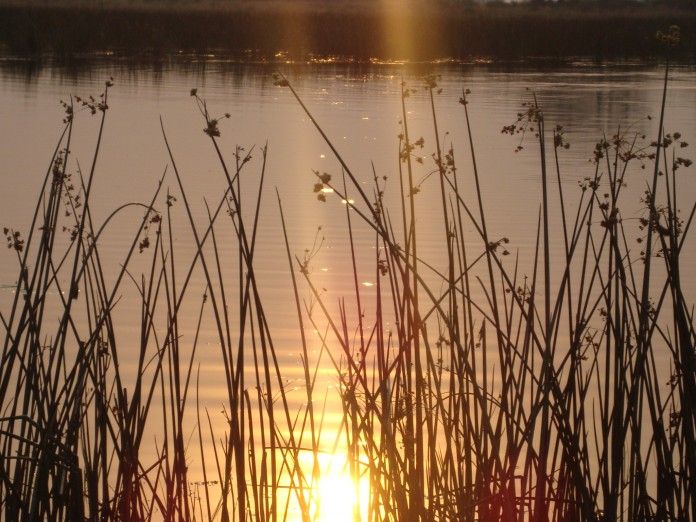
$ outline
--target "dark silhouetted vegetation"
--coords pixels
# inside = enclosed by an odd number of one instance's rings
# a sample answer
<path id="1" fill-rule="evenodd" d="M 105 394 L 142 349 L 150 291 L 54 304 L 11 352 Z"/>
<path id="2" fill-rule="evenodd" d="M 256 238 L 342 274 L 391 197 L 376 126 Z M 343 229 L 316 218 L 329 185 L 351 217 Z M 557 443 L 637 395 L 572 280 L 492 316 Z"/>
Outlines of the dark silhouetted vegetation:
<path id="1" fill-rule="evenodd" d="M 597 59 L 647 58 L 662 55 L 653 37 L 659 28 L 679 22 L 683 34 L 680 59 L 689 62 L 696 54 L 696 12 L 688 6 L 663 4 L 621 3 L 608 6 L 597 3 L 568 3 L 549 5 L 475 5 L 467 3 L 389 3 L 352 1 L 338 2 L 260 0 L 256 2 L 206 3 L 102 3 L 51 4 L 0 4 L 0 43 L 8 53 L 51 53 L 63 57 L 106 51 L 129 54 L 188 52 L 219 52 L 240 60 L 272 60 L 277 52 L 285 52 L 284 59 L 305 60 L 312 56 L 367 60 L 371 58 L 425 60 L 448 58 L 463 60 L 486 58 L 505 60 L 582 57 Z"/>
<path id="2" fill-rule="evenodd" d="M 337 381 L 339 435 L 351 475 L 370 484 L 362 508 L 374 521 L 693 520 L 696 513 L 696 360 L 693 306 L 682 292 L 686 268 L 680 264 L 696 208 L 680 191 L 680 176 L 691 165 L 681 133 L 664 131 L 664 100 L 656 136 L 645 141 L 625 128 L 599 140 L 585 179 L 570 193 L 563 183 L 558 158 L 567 146 L 562 127 L 552 126 L 532 95 L 505 131 L 539 155 L 539 219 L 535 253 L 528 264 L 509 254 L 507 238 L 491 237 L 485 221 L 492 211 L 480 189 L 476 135 L 468 116 L 471 93 L 461 93 L 462 122 L 468 129 L 471 164 L 459 164 L 437 121 L 438 78 L 428 76 L 421 85 L 401 85 L 402 116 L 395 199 L 389 198 L 380 173 L 359 176 L 344 159 L 285 77 L 275 76 L 276 86 L 295 98 L 333 152 L 340 168 L 307 181 L 321 200 L 343 199 L 353 290 L 334 310 L 312 279 L 312 248 L 297 257 L 288 239 L 275 252 L 286 259 L 299 327 L 293 349 L 301 362 L 300 379 L 288 381 L 255 268 L 260 196 L 264 190 L 266 149 L 252 163 L 249 152 L 221 146 L 225 114 L 218 115 L 194 88 L 190 95 L 202 114 L 203 128 L 227 186 L 201 222 L 195 218 L 185 187 L 196 175 L 181 171 L 168 144 L 173 189 L 160 182 L 149 201 L 122 206 L 103 223 L 94 222 L 90 198 L 104 126 L 108 124 L 110 80 L 102 97 L 65 101 L 65 130 L 47 169 L 29 231 L 3 230 L 19 274 L 10 309 L 3 312 L 0 375 L 0 512 L 5 520 L 285 520 L 285 499 L 294 498 L 303 520 L 313 520 L 319 504 L 320 455 L 339 441 L 324 440 L 324 392 L 315 389 L 320 368 L 303 333 L 310 327 L 318 334 L 312 342 Z M 206 378 L 198 366 L 199 333 L 215 336 L 218 365 L 225 383 L 223 411 L 210 411 L 199 402 L 198 387 Z M 114 216 L 136 209 L 142 216 L 115 273 L 104 272 L 102 234 Z M 71 155 L 75 119 L 91 112 L 102 119 L 93 160 L 82 170 Z M 435 259 L 423 259 L 416 223 L 422 212 L 442 213 L 441 247 Z M 359 282 L 355 250 L 363 233 L 371 247 L 375 290 L 367 296 Z M 409 107 L 418 96 L 432 113 L 432 135 L 417 140 L 409 134 Z M 141 324 L 120 324 L 114 305 L 128 287 L 140 305 Z M 416 178 L 428 171 L 442 199 L 439 207 L 420 208 Z M 193 248 L 183 257 L 170 227 L 176 210 L 187 219 Z M 627 173 L 647 172 L 642 200 L 626 201 L 623 188 Z M 240 174 L 257 167 L 257 193 L 240 191 Z M 121 328 L 135 329 L 136 344 L 124 344 Z M 132 274 L 133 257 L 146 261 L 143 275 Z M 294 407 L 289 399 L 290 387 L 304 397 Z M 663 42 L 676 43 L 677 29 L 662 35 Z M 426 159 L 414 152 L 429 146 L 433 154 Z M 157 448 L 144 449 L 153 432 Z M 224 417 L 223 429 L 215 430 L 216 417 Z M 199 313 L 181 313 L 190 302 Z M 192 287 L 194 271 L 203 287 Z"/>

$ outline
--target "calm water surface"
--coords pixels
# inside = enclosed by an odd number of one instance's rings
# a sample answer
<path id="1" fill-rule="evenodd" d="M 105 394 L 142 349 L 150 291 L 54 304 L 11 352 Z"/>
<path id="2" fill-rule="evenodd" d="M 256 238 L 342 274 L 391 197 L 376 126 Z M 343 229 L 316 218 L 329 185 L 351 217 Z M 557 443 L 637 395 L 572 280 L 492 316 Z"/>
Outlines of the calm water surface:
<path id="1" fill-rule="evenodd" d="M 422 78 L 425 73 L 439 74 L 442 93 L 436 96 L 439 129 L 446 149 L 453 145 L 467 203 L 474 203 L 471 162 L 463 108 L 458 102 L 463 89 L 469 89 L 471 123 L 491 238 L 510 238 L 509 250 L 520 253 L 522 267 L 530 267 L 541 194 L 539 155 L 531 134 L 525 137 L 522 151 L 515 153 L 521 136 L 501 135 L 501 128 L 514 122 L 523 103 L 531 101 L 532 90 L 545 114 L 547 128 L 563 124 L 570 149 L 561 152 L 562 187 L 572 207 L 580 194 L 578 182 L 595 172 L 590 161 L 595 142 L 622 129 L 655 138 L 662 93 L 663 70 L 656 66 L 601 66 L 581 65 L 541 69 L 451 65 L 419 67 L 396 65 L 350 66 L 239 66 L 211 60 L 156 67 L 105 62 L 79 69 L 48 67 L 31 69 L 10 61 L 0 62 L 0 176 L 0 224 L 26 232 L 40 186 L 62 127 L 63 111 L 59 102 L 73 96 L 99 95 L 107 78 L 114 77 L 102 149 L 97 165 L 92 204 L 96 222 L 103 221 L 114 208 L 131 201 L 148 202 L 166 168 L 165 185 L 179 195 L 160 127 L 160 118 L 201 228 L 205 222 L 205 202 L 217 206 L 226 184 L 190 89 L 197 88 L 213 116 L 231 115 L 220 123 L 222 150 L 231 163 L 237 145 L 252 151 L 253 159 L 244 172 L 244 189 L 251 209 L 261 170 L 261 147 L 268 146 L 266 177 L 255 262 L 279 348 L 290 377 L 300 370 L 297 327 L 281 230 L 276 189 L 282 200 L 291 247 L 300 258 L 313 244 L 319 226 L 325 243 L 311 264 L 312 276 L 330 304 L 352 291 L 343 205 L 333 197 L 321 204 L 313 192 L 313 169 L 340 177 L 341 167 L 287 88 L 274 87 L 271 75 L 276 68 L 282 70 L 370 194 L 374 172 L 385 177 L 388 201 L 398 201 L 398 136 L 401 131 L 401 81 L 418 90 L 406 100 L 411 138 L 424 137 L 423 164 L 417 172 L 421 190 L 416 199 L 421 255 L 436 266 L 446 253 L 438 208 L 439 184 L 431 174 L 435 144 L 431 111 Z M 671 74 L 666 112 L 667 132 L 680 131 L 687 142 L 696 142 L 696 69 L 676 67 Z M 115 270 L 132 238 L 140 210 L 120 214 L 101 239 L 102 254 Z M 206 376 L 200 395 L 211 404 L 220 404 L 225 398 L 212 376 L 220 374 L 215 332 L 204 333 L 200 360 Z M 72 151 L 84 172 L 90 169 L 99 119 L 84 112 L 77 116 Z M 374 237 L 369 233 L 358 236 L 360 279 L 365 285 L 373 281 Z M 649 167 L 630 174 L 624 205 L 636 204 L 633 209 L 622 209 L 624 216 L 641 214 L 640 197 Z M 1 300 L 4 311 L 16 277 L 16 260 L 3 248 L 0 257 Z M 696 167 L 682 171 L 680 196 L 687 210 L 696 198 Z M 180 257 L 192 256 L 190 234 L 183 213 L 174 222 Z M 223 257 L 237 255 L 230 237 L 219 240 Z M 684 267 L 693 266 L 695 249 L 689 244 Z M 335 386 L 335 374 L 326 373 L 325 387 Z M 202 294 L 202 278 L 198 274 L 196 293 Z M 686 289 L 693 303 L 694 283 Z M 127 298 L 120 313 L 128 314 Z"/>
<path id="2" fill-rule="evenodd" d="M 439 73 L 442 93 L 436 97 L 439 129 L 446 147 L 453 145 L 464 187 L 471 187 L 471 164 L 463 108 L 458 102 L 463 89 L 469 89 L 471 123 L 491 237 L 509 237 L 513 250 L 532 247 L 541 192 L 538 150 L 530 134 L 524 139 L 501 134 L 502 127 L 514 122 L 523 103 L 531 101 L 532 90 L 545 114 L 547 128 L 562 124 L 571 147 L 560 156 L 563 188 L 570 202 L 578 198 L 577 182 L 595 173 L 589 161 L 596 142 L 621 130 L 645 134 L 648 143 L 655 136 L 662 92 L 663 70 L 656 66 L 598 66 L 582 65 L 542 69 L 452 65 L 409 67 L 398 65 L 350 66 L 242 66 L 213 61 L 177 63 L 159 67 L 106 62 L 79 68 L 46 67 L 33 68 L 7 60 L 0 63 L 0 116 L 3 128 L 0 150 L 3 189 L 0 198 L 0 225 L 25 230 L 42 180 L 62 127 L 63 110 L 59 102 L 73 96 L 99 95 L 106 79 L 113 76 L 115 83 L 109 94 L 109 110 L 93 194 L 93 209 L 99 221 L 123 202 L 146 201 L 167 167 L 166 185 L 177 191 L 160 126 L 161 119 L 192 204 L 204 215 L 204 201 L 216 202 L 227 184 L 206 135 L 201 131 L 205 123 L 189 91 L 196 87 L 214 116 L 232 115 L 221 122 L 221 145 L 230 162 L 237 145 L 253 151 L 254 160 L 245 173 L 250 192 L 259 178 L 262 146 L 268 145 L 267 174 L 258 266 L 274 284 L 285 283 L 285 267 L 273 267 L 279 245 L 277 190 L 282 198 L 292 245 L 298 253 L 311 246 L 317 227 L 322 226 L 327 251 L 342 244 L 340 202 L 318 203 L 312 192 L 314 170 L 340 176 L 340 166 L 289 91 L 273 85 L 271 73 L 278 68 L 284 72 L 351 168 L 371 192 L 373 169 L 380 176 L 387 176 L 386 195 L 398 194 L 398 135 L 401 131 L 400 84 L 403 78 L 411 88 L 421 89 L 423 74 Z M 408 121 L 411 138 L 424 137 L 424 166 L 417 174 L 421 190 L 417 198 L 419 226 L 442 228 L 431 209 L 440 188 L 432 172 L 435 142 L 430 107 L 425 91 L 407 98 Z M 671 73 L 665 129 L 681 132 L 687 142 L 696 135 L 696 69 L 678 67 Z M 89 170 L 99 118 L 78 114 L 72 149 L 83 170 Z M 124 222 L 112 227 L 102 246 L 118 254 L 131 232 Z M 645 184 L 642 171 L 628 177 L 632 194 L 625 200 L 636 201 Z M 0 284 L 13 284 L 16 267 L 5 257 L 0 268 Z M 682 188 L 687 196 L 696 193 L 693 175 L 685 169 Z M 439 234 L 420 235 L 435 250 L 441 242 Z M 335 269 L 337 261 L 327 254 L 324 268 Z M 520 153 L 513 152 L 520 143 L 525 147 Z"/>

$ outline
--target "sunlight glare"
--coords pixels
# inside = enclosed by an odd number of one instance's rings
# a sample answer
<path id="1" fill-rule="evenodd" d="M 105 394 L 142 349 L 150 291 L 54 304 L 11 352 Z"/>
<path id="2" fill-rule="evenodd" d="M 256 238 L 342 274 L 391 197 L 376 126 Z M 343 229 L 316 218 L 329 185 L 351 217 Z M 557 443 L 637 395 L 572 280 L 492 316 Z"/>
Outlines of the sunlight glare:
<path id="1" fill-rule="evenodd" d="M 318 488 L 319 504 L 318 521 L 325 522 L 351 522 L 353 519 L 353 512 L 357 502 L 357 498 L 353 481 L 347 472 L 337 471 L 332 470 L 320 479 Z"/>
<path id="2" fill-rule="evenodd" d="M 316 503 L 310 518 L 313 522 L 353 522 L 357 513 L 360 520 L 369 501 L 369 480 L 360 478 L 358 485 L 351 475 L 347 465 L 347 456 L 341 453 L 335 454 L 321 453 L 317 455 L 321 472 L 314 489 Z M 358 514 L 359 510 L 364 511 Z"/>

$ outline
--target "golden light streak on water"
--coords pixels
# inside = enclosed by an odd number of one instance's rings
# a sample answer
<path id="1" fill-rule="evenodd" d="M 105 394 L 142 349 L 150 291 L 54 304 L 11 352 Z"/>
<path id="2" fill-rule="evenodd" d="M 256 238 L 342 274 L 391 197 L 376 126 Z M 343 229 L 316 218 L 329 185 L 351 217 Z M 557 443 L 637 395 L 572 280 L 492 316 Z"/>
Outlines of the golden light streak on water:
<path id="1" fill-rule="evenodd" d="M 312 494 L 316 496 L 316 501 L 311 518 L 316 522 L 352 522 L 357 514 L 361 520 L 365 517 L 369 498 L 369 483 L 366 477 L 355 477 L 351 475 L 349 459 L 345 453 L 339 451 L 332 453 L 318 453 L 317 458 L 320 471 L 317 482 L 312 489 Z M 307 452 L 304 456 L 302 466 L 310 470 L 313 465 L 312 453 Z"/>
<path id="2" fill-rule="evenodd" d="M 456 77 L 445 91 L 457 109 L 458 88 L 461 82 L 475 83 L 472 90 L 478 94 L 477 103 L 472 103 L 479 139 L 487 147 L 482 162 L 490 187 L 499 190 L 486 193 L 492 209 L 506 211 L 494 213 L 493 227 L 506 235 L 510 235 L 518 246 L 533 241 L 522 236 L 526 214 L 518 208 L 527 208 L 535 219 L 536 205 L 530 202 L 537 189 L 534 179 L 526 170 L 523 159 L 512 165 L 502 163 L 503 159 L 513 156 L 511 143 L 502 140 L 501 150 L 496 149 L 500 125 L 509 123 L 508 116 L 514 114 L 510 105 L 526 83 L 538 86 L 541 98 L 550 104 L 554 121 L 573 122 L 573 147 L 570 152 L 581 156 L 583 165 L 585 150 L 591 151 L 582 140 L 593 139 L 595 129 L 603 126 L 598 120 L 606 112 L 609 119 L 621 117 L 630 123 L 637 116 L 628 109 L 642 113 L 654 104 L 649 95 L 654 89 L 644 76 L 649 73 L 601 73 L 597 86 L 580 73 L 571 74 L 560 87 L 539 84 L 548 73 L 503 75 L 494 71 L 472 77 Z M 346 211 L 333 197 L 327 204 L 316 203 L 312 188 L 312 169 L 330 172 L 338 178 L 340 170 L 320 142 L 310 122 L 302 118 L 300 109 L 286 101 L 290 98 L 286 91 L 265 91 L 252 81 L 247 89 L 229 91 L 229 82 L 210 83 L 208 89 L 216 107 L 234 107 L 235 116 L 223 130 L 224 139 L 240 139 L 244 145 L 260 143 L 271 133 L 269 185 L 279 185 L 291 231 L 296 239 L 290 248 L 301 257 L 304 248 L 311 247 L 317 225 L 328 227 L 336 222 L 336 208 Z M 164 161 L 158 129 L 152 129 L 148 122 L 158 123 L 157 110 L 162 112 L 173 140 L 178 140 L 176 151 L 185 150 L 203 137 L 197 120 L 192 121 L 187 90 L 199 78 L 190 78 L 179 72 L 165 74 L 167 89 L 158 90 L 149 83 L 119 85 L 119 90 L 114 91 L 114 112 L 109 114 L 109 139 L 105 144 L 105 157 L 100 170 L 95 193 L 104 195 L 95 209 L 112 209 L 121 198 L 137 197 L 143 179 L 153 186 Z M 364 135 L 363 127 L 351 127 L 353 119 L 358 119 L 363 124 L 385 122 L 381 147 L 388 157 L 386 161 L 378 161 L 379 171 L 393 176 L 393 146 L 396 117 L 390 112 L 382 112 L 398 90 L 390 81 L 379 79 L 367 83 L 359 98 L 354 84 L 342 81 L 311 78 L 298 73 L 298 81 L 323 125 L 333 126 L 328 133 L 333 137 L 348 136 L 341 144 L 341 152 L 349 156 L 350 164 L 365 165 L 374 155 L 360 146 L 354 151 L 349 146 L 365 142 L 356 138 Z M 0 211 L 3 215 L 2 224 L 15 226 L 27 214 L 28 202 L 21 198 L 24 182 L 31 187 L 25 191 L 35 194 L 34 180 L 9 176 L 15 172 L 24 176 L 40 174 L 46 161 L 43 152 L 53 147 L 53 131 L 46 146 L 38 139 L 48 126 L 43 123 L 50 111 L 44 106 L 60 98 L 63 89 L 87 90 L 83 85 L 74 86 L 57 83 L 48 75 L 49 79 L 39 83 L 37 101 L 29 96 L 30 104 L 9 88 L 0 105 L 7 107 L 8 125 L 14 132 L 5 136 L 2 153 L 4 172 L 14 190 L 6 192 Z M 293 413 L 306 402 L 305 389 L 297 384 L 302 375 L 297 337 L 297 324 L 292 305 L 272 308 L 272 318 L 282 356 L 283 374 L 292 402 Z M 287 285 L 288 271 L 278 233 L 276 196 L 269 191 L 265 200 L 269 205 L 263 213 L 269 223 L 260 234 L 256 260 L 265 286 L 278 291 Z M 197 359 L 203 380 L 200 390 L 201 408 L 210 410 L 217 442 L 226 429 L 226 420 L 221 411 L 226 399 L 225 389 L 215 386 L 224 380 L 219 365 L 219 343 L 213 334 L 210 339 L 202 340 Z M 327 231 L 326 250 L 314 260 L 313 266 L 323 267 L 312 272 L 312 277 L 328 289 L 324 293 L 326 301 L 332 304 L 347 291 L 350 295 L 352 278 L 345 276 L 346 257 L 338 232 Z M 221 183 L 207 179 L 208 174 L 220 180 L 219 169 L 207 166 L 208 148 L 200 148 L 204 151 L 190 162 L 194 165 L 184 169 L 191 190 L 198 191 L 209 197 L 217 192 Z M 335 489 L 348 489 L 350 477 L 345 475 L 345 455 L 330 457 L 334 464 L 322 463 L 331 469 L 322 474 L 316 492 L 324 505 L 332 503 Z M 673 116 L 679 116 L 675 128 L 693 135 L 693 73 L 689 73 L 674 92 L 680 103 Z M 123 247 L 132 229 L 123 224 L 128 216 L 124 215 L 102 240 L 103 252 L 110 254 L 115 265 L 123 258 Z M 12 295 L 16 271 L 13 259 L 6 257 L 0 264 L 0 300 L 8 300 Z M 412 45 L 417 43 L 410 35 L 413 28 L 400 22 L 398 10 L 393 10 L 394 17 L 388 24 L 392 29 L 392 42 Z M 322 403 L 326 387 L 336 383 L 336 372 L 330 368 L 319 370 L 321 383 L 315 390 L 317 401 Z M 342 101 L 319 101 L 312 93 L 325 92 L 328 83 L 336 100 L 347 99 L 346 106 L 358 105 L 355 118 L 346 110 L 339 112 Z M 198 468 L 198 451 L 194 439 L 190 446 L 190 479 L 199 483 L 203 478 Z M 31 122 L 31 133 L 19 141 L 30 142 L 39 153 L 22 151 L 12 139 L 16 133 L 21 138 L 24 122 Z M 138 306 L 127 308 L 124 300 L 114 313 L 127 315 L 119 324 L 138 324 Z M 337 429 L 338 420 L 323 420 L 322 451 L 332 447 L 335 438 L 327 428 Z M 422 241 L 431 249 L 424 256 L 431 260 L 443 248 L 438 234 L 434 233 Z M 425 113 L 422 96 L 409 99 L 410 114 L 415 120 Z M 194 325 L 182 324 L 180 341 L 189 347 L 195 334 Z M 144 444 L 151 443 L 142 453 L 155 459 L 161 439 L 148 436 Z M 122 361 L 122 369 L 128 380 L 126 387 L 132 389 L 136 375 L 128 369 L 134 362 Z M 138 143 L 147 144 L 147 152 L 141 155 L 130 153 L 138 145 L 125 138 L 138 135 Z M 448 98 L 440 99 L 445 117 L 459 114 L 447 105 Z M 180 248 L 185 249 L 186 229 L 176 230 Z M 576 186 L 575 171 L 570 171 L 566 182 L 572 189 Z M 195 318 L 199 301 L 193 300 L 191 312 L 181 316 Z M 269 292 L 270 302 L 288 303 L 287 297 L 280 298 Z M 234 247 L 225 246 L 224 259 L 234 258 Z M 326 410 L 337 416 L 341 406 L 333 403 Z M 322 520 L 340 520 L 321 509 Z M 583 120 L 572 119 L 578 108 L 583 108 Z M 456 131 L 458 127 L 455 120 L 442 127 Z M 430 195 L 426 185 L 418 197 L 422 200 Z M 95 122 L 82 119 L 79 128 L 83 129 Z M 332 353 L 339 359 L 343 353 L 333 344 Z M 420 224 L 427 225 L 430 216 L 424 212 Z M 196 418 L 187 419 L 186 427 L 196 426 Z M 211 444 L 206 430 L 204 440 L 207 451 Z M 35 157 L 41 160 L 37 169 L 30 165 Z M 631 180 L 630 188 L 641 187 L 641 182 Z M 496 374 L 494 369 L 487 376 L 490 383 Z M 366 111 L 375 115 L 366 120 L 362 116 Z M 124 161 L 137 157 L 133 167 Z M 406 79 L 415 87 L 419 79 Z M 256 176 L 258 163 L 254 163 L 252 175 Z M 212 467 L 212 457 L 206 456 L 206 462 Z M 480 129 L 483 124 L 490 124 L 492 129 Z M 22 161 L 12 160 L 15 151 Z M 332 388 L 332 401 L 339 394 Z M 373 248 L 368 238 L 365 248 Z M 555 89 L 561 89 L 561 95 L 555 96 Z M 625 107 L 615 100 L 625 100 Z M 350 513 L 352 509 L 344 509 L 341 513 Z M 123 335 L 136 332 L 119 331 Z M 579 168 L 577 176 L 585 175 Z M 362 492 L 358 497 L 364 505 Z M 146 456 L 146 466 L 152 462 Z M 219 484 L 211 489 L 219 491 Z M 231 274 L 227 280 L 235 281 Z M 365 285 L 363 291 L 371 289 Z"/>

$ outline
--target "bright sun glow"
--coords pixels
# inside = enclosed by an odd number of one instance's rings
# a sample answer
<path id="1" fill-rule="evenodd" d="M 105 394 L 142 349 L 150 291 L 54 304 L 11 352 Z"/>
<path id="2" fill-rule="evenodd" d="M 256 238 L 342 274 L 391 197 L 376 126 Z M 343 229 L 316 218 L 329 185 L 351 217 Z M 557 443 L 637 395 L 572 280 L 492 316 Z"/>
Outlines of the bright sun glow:
<path id="1" fill-rule="evenodd" d="M 348 473 L 332 472 L 321 478 L 318 488 L 319 502 L 319 506 L 318 521 L 353 522 L 353 512 L 357 503 L 357 495 L 355 489 L 355 485 Z"/>
<path id="2" fill-rule="evenodd" d="M 346 466 L 346 455 L 336 454 L 338 455 L 319 454 L 319 465 L 321 469 L 321 475 L 315 489 L 316 499 L 315 510 L 311 519 L 317 522 L 351 522 L 355 521 L 354 514 L 356 510 L 364 511 L 368 501 L 369 486 L 367 480 L 360 480 L 358 487 Z"/>

